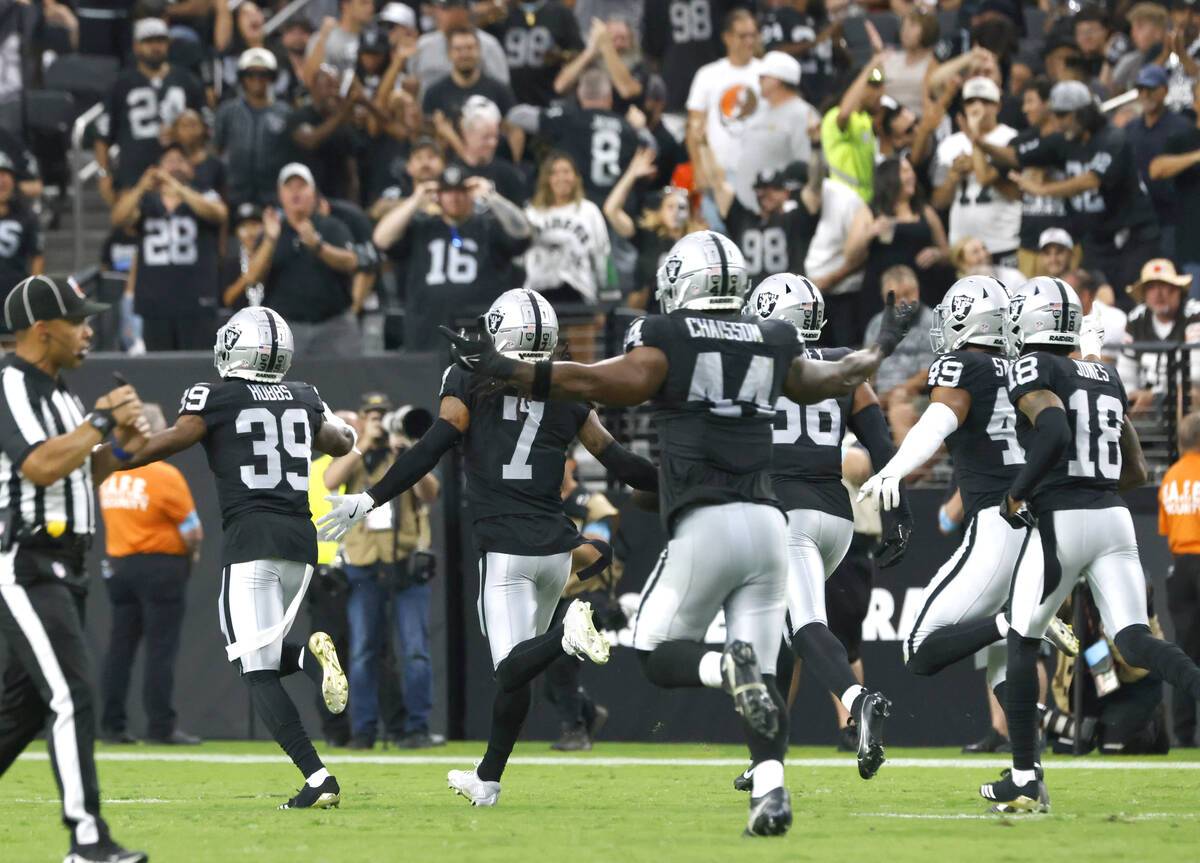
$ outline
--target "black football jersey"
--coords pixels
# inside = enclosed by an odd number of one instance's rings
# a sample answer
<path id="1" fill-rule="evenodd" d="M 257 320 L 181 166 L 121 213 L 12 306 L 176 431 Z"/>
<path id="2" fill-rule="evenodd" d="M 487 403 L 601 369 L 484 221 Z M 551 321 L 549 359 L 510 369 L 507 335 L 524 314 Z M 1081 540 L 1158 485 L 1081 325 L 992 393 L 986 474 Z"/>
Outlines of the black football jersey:
<path id="1" fill-rule="evenodd" d="M 30 275 L 30 268 L 35 257 L 43 254 L 44 240 L 37 217 L 28 205 L 19 200 L 9 204 L 8 212 L 0 218 L 0 284 L 8 288 Z"/>
<path id="2" fill-rule="evenodd" d="M 802 72 L 800 90 L 805 99 L 818 106 L 828 96 L 830 80 L 836 75 L 832 40 L 827 39 L 816 44 L 816 38 L 827 22 L 823 16 L 819 19 L 806 12 L 801 12 L 788 4 L 760 11 L 759 24 L 764 51 L 783 50 L 783 46 L 815 42 L 804 56 L 795 58 L 800 62 Z"/>
<path id="3" fill-rule="evenodd" d="M 725 55 L 720 38 L 721 30 L 726 17 L 734 7 L 749 5 L 735 0 L 646 0 L 643 6 L 642 38 L 645 55 L 658 63 L 668 89 L 667 111 L 684 111 L 691 82 L 700 67 Z"/>
<path id="4" fill-rule="evenodd" d="M 200 80 L 187 69 L 171 66 L 162 78 L 148 78 L 136 68 L 131 68 L 122 73 L 109 95 L 107 104 L 108 124 L 107 142 L 121 147 L 114 177 L 114 186 L 119 189 L 133 186 L 148 167 L 157 161 L 162 150 L 158 135 L 164 125 L 169 126 L 187 107 L 200 111 L 205 105 L 204 91 Z"/>
<path id="5" fill-rule="evenodd" d="M 592 409 L 587 403 L 536 402 L 510 389 L 496 390 L 488 381 L 451 365 L 443 376 L 441 398 L 454 397 L 465 403 L 470 413 L 470 423 L 462 444 L 467 482 L 467 498 L 473 519 L 476 544 L 480 550 L 525 555 L 555 554 L 572 549 L 578 542 L 577 528 L 564 513 L 561 491 L 567 452 Z"/>
<path id="6" fill-rule="evenodd" d="M 200 307 L 216 308 L 220 291 L 218 276 L 218 247 L 220 226 L 197 217 L 186 202 L 182 202 L 172 211 L 168 211 L 158 192 L 146 193 L 139 206 L 140 216 L 136 229 L 140 240 L 136 277 L 135 308 L 136 314 L 163 317 L 192 314 Z M 217 195 L 211 190 L 204 195 Z"/>
<path id="7" fill-rule="evenodd" d="M 945 439 L 962 497 L 966 522 L 981 509 L 998 505 L 1003 499 L 1025 459 L 1016 434 L 1016 413 L 1006 388 L 1009 360 L 981 351 L 962 349 L 943 354 L 930 366 L 926 388 L 945 387 L 964 390 L 970 397 L 971 402 L 965 421 Z"/>
<path id="8" fill-rule="evenodd" d="M 1127 408 L 1126 394 L 1115 369 L 1104 363 L 1070 358 L 1047 352 L 1034 352 L 1015 360 L 1009 369 L 1008 388 L 1013 406 L 1028 392 L 1043 390 L 1052 391 L 1064 404 L 1071 433 L 1071 442 L 1059 460 L 1039 479 L 1030 495 L 1030 504 L 1036 513 L 1062 509 L 1091 509 L 1125 505 L 1116 492 L 1123 462 L 1119 442 Z M 1017 433 L 1019 439 L 1025 447 L 1035 432 L 1028 418 L 1017 410 Z"/>
<path id="9" fill-rule="evenodd" d="M 633 157 L 639 145 L 638 133 L 623 118 L 613 112 L 600 109 L 564 108 L 556 106 L 543 111 L 539 119 L 538 133 L 547 139 L 553 148 L 564 152 L 571 156 L 582 178 L 586 197 L 598 206 L 602 206 L 607 196 Z"/>
<path id="10" fill-rule="evenodd" d="M 786 510 L 798 509 L 817 510 L 848 519 L 853 518 L 848 492 L 842 482 L 842 442 L 853 405 L 854 393 L 808 405 L 799 405 L 782 395 L 777 400 L 773 439 L 774 444 L 772 474 L 774 489 Z M 809 349 L 804 352 L 806 358 L 823 361 L 836 361 L 852 351 L 848 348 Z"/>
<path id="11" fill-rule="evenodd" d="M 755 281 L 775 273 L 786 272 L 801 272 L 811 239 L 815 232 L 819 217 L 812 214 L 802 205 L 791 203 L 781 212 L 775 213 L 765 219 L 760 214 L 750 211 L 735 198 L 725 219 L 729 235 L 743 252 L 748 272 Z"/>
<path id="12" fill-rule="evenodd" d="M 273 558 L 316 564 L 316 532 L 311 519 L 308 493 L 313 441 L 323 422 L 324 405 L 315 388 L 303 382 L 259 383 L 229 379 L 211 383 L 198 383 L 188 388 L 181 399 L 180 415 L 193 414 L 203 418 L 207 428 L 203 443 L 216 483 L 223 528 L 223 565 L 260 559 Z"/>
<path id="13" fill-rule="evenodd" d="M 519 4 L 510 4 L 508 16 L 495 29 L 495 34 L 504 48 L 508 64 L 512 89 L 518 102 L 547 107 L 557 96 L 553 88 L 554 79 L 569 55 L 580 51 L 585 47 L 574 12 L 554 0 L 548 0 L 528 11 Z"/>
<path id="14" fill-rule="evenodd" d="M 779 505 L 771 483 L 772 439 L 777 403 L 791 363 L 804 347 L 793 324 L 780 321 L 676 309 L 672 314 L 647 316 L 634 321 L 625 338 L 625 352 L 643 346 L 658 348 L 668 357 L 669 371 L 661 389 L 652 399 L 654 421 L 661 444 L 660 475 L 660 509 L 668 534 L 687 508 L 741 501 Z"/>

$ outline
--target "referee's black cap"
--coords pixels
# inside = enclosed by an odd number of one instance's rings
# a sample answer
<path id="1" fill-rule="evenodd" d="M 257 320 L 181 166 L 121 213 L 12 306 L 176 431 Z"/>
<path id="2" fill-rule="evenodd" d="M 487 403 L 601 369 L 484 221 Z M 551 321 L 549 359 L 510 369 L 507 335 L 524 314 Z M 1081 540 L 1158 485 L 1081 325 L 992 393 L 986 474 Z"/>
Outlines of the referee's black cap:
<path id="1" fill-rule="evenodd" d="M 15 332 L 27 329 L 36 321 L 84 318 L 107 310 L 111 306 L 89 299 L 78 286 L 69 280 L 62 286 L 47 276 L 33 275 L 18 283 L 7 295 L 4 305 L 4 322 L 8 329 Z"/>

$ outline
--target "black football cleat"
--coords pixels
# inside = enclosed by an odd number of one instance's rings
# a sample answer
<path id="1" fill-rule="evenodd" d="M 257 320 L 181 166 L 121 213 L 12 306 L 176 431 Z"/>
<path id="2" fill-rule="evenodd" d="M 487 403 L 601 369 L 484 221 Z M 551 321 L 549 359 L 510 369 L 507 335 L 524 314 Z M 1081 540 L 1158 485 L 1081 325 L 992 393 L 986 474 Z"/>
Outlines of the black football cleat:
<path id="1" fill-rule="evenodd" d="M 63 863 L 147 863 L 149 857 L 145 852 L 128 850 L 111 839 L 106 839 L 99 842 L 86 845 L 76 845 L 64 859 Z"/>
<path id="2" fill-rule="evenodd" d="M 779 787 L 758 798 L 752 798 L 748 823 L 744 836 L 777 836 L 785 834 L 790 827 L 793 819 L 790 803 L 790 795 L 785 788 Z"/>
<path id="3" fill-rule="evenodd" d="M 314 788 L 306 783 L 293 798 L 278 808 L 282 809 L 319 808 L 323 809 L 339 807 L 340 801 L 340 788 L 334 776 L 328 776 L 320 785 Z"/>
<path id="4" fill-rule="evenodd" d="M 721 661 L 721 670 L 725 690 L 733 697 L 735 709 L 756 733 L 766 738 L 773 738 L 779 730 L 779 710 L 765 686 L 753 646 L 743 641 L 734 641 L 724 650 Z"/>
<path id="5" fill-rule="evenodd" d="M 999 781 L 985 784 L 980 786 L 979 792 L 982 797 L 993 804 L 988 811 L 992 813 L 1004 814 L 1025 813 L 1048 813 L 1050 808 L 1050 802 L 1046 786 L 1042 778 L 1042 772 L 1039 767 L 1036 771 L 1036 779 L 1019 787 L 1014 781 L 1010 769 L 1003 770 Z"/>
<path id="6" fill-rule="evenodd" d="M 753 768 L 749 767 L 735 778 L 733 782 L 734 791 L 747 792 L 751 792 L 753 787 L 752 772 Z"/>
<path id="7" fill-rule="evenodd" d="M 876 692 L 866 692 L 860 697 L 854 717 L 857 733 L 857 759 L 860 776 L 865 780 L 872 779 L 885 760 L 883 733 L 884 724 L 890 713 L 891 702 L 881 694 Z"/>

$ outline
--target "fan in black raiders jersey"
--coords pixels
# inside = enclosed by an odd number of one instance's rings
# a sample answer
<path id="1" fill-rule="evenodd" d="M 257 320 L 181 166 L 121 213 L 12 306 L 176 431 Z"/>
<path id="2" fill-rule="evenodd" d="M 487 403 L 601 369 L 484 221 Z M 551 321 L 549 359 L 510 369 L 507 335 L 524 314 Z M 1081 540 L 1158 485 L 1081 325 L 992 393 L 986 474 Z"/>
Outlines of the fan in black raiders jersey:
<path id="1" fill-rule="evenodd" d="M 160 132 L 164 125 L 169 126 L 187 107 L 200 111 L 205 105 L 203 84 L 191 71 L 168 64 L 168 29 L 165 20 L 145 17 L 134 25 L 134 53 L 136 65 L 125 70 L 118 78 L 106 101 L 107 133 L 94 143 L 96 161 L 101 170 L 100 187 L 108 200 L 114 193 L 134 185 L 148 167 L 155 163 L 161 153 Z M 115 144 L 121 149 L 114 175 L 110 164 L 109 147 Z"/>
<path id="2" fill-rule="evenodd" d="M 448 772 L 449 787 L 475 805 L 492 806 L 498 802 L 502 776 L 531 704 L 531 682 L 564 654 L 603 664 L 609 659 L 609 645 L 592 624 L 590 603 L 573 600 L 560 624 L 549 626 L 572 570 L 572 551 L 586 542 L 564 512 L 561 489 L 567 454 L 575 438 L 618 478 L 641 490 L 654 491 L 659 485 L 654 465 L 615 442 L 588 403 L 531 399 L 517 390 L 451 365 L 443 376 L 439 418 L 414 446 L 399 457 L 380 481 L 359 495 L 329 495 L 333 510 L 318 521 L 322 539 L 335 540 L 375 507 L 393 499 L 434 468 L 442 454 L 461 441 L 476 545 L 480 552 L 480 589 L 478 606 L 481 628 L 489 643 L 497 684 L 489 742 L 483 759 L 474 770 Z M 536 291 L 516 288 L 501 295 L 483 317 L 487 343 L 508 360 L 548 360 L 557 346 L 559 327 L 553 307 Z M 604 570 L 603 565 L 578 573 L 583 579 Z M 600 546 L 612 558 L 606 542 L 587 540 Z"/>
<path id="3" fill-rule="evenodd" d="M 293 356 L 292 334 L 283 318 L 273 310 L 262 306 L 243 308 L 217 331 L 214 355 L 220 382 L 195 384 L 185 391 L 175 426 L 152 436 L 126 466 L 131 467 L 164 458 L 202 442 L 216 482 L 223 528 L 220 622 L 229 660 L 238 665 L 256 711 L 276 741 L 306 777 L 302 789 L 280 808 L 327 808 L 340 803 L 340 786 L 324 767 L 302 725 L 297 709 L 281 685 L 281 677 L 302 670 L 320 687 L 329 711 L 339 713 L 345 708 L 349 689 L 330 636 L 322 632 L 313 632 L 305 644 L 285 641 L 302 603 L 317 560 L 316 535 L 308 502 L 309 467 L 314 451 L 340 457 L 353 449 L 354 431 L 333 413 L 310 384 L 284 380 Z"/>
<path id="4" fill-rule="evenodd" d="M 585 47 L 574 12 L 558 0 L 536 0 L 536 2 L 509 3 L 507 16 L 489 29 L 504 47 L 510 73 L 512 89 L 518 101 L 547 107 L 557 96 L 554 87 L 555 78 L 562 66 Z"/>
<path id="5" fill-rule="evenodd" d="M 672 249 L 658 272 L 658 298 L 666 314 L 640 318 L 628 330 L 625 355 L 592 365 L 544 360 L 529 362 L 498 354 L 487 335 L 469 336 L 444 329 L 457 364 L 510 385 L 540 401 L 592 401 L 621 407 L 652 401 L 656 428 L 663 447 L 659 476 L 660 511 L 670 541 L 643 591 L 634 628 L 634 644 L 650 682 L 663 687 L 709 687 L 727 690 L 744 721 L 753 765 L 749 834 L 782 835 L 791 825 L 790 799 L 782 781 L 788 723 L 774 673 L 786 607 L 786 521 L 772 487 L 771 466 L 775 403 L 781 393 L 804 405 L 855 391 L 893 350 L 911 321 L 912 307 L 896 308 L 893 296 L 885 312 L 880 342 L 832 363 L 806 359 L 794 325 L 741 315 L 748 284 L 744 259 L 732 240 L 709 230 L 686 235 Z M 723 651 L 703 644 L 705 631 L 723 608 L 728 639 Z"/>
<path id="6" fill-rule="evenodd" d="M 929 334 L 934 348 L 940 355 L 930 367 L 927 384 L 930 405 L 905 438 L 894 458 L 863 485 L 859 497 L 877 496 L 884 514 L 898 504 L 897 488 L 902 479 L 931 459 L 945 442 L 951 458 L 963 504 L 963 541 L 951 557 L 942 565 L 923 591 L 920 611 L 902 646 L 906 665 L 914 674 L 928 676 L 1004 638 L 1009 627 L 1002 610 L 1007 602 L 1012 575 L 1026 532 L 1009 525 L 999 510 L 1004 496 L 1025 460 L 1016 433 L 1016 414 L 1007 394 L 1009 291 L 993 277 L 974 275 L 958 280 L 935 309 L 935 322 Z M 1078 653 L 1078 643 L 1068 626 L 1055 618 L 1049 631 L 1050 640 L 1069 656 Z M 988 685 L 1004 700 L 1004 666 L 991 668 Z"/>
<path id="7" fill-rule="evenodd" d="M 847 488 L 842 483 L 842 439 L 848 427 L 868 451 L 873 465 L 884 465 L 895 453 L 890 430 L 871 386 L 865 382 L 850 393 L 803 406 L 781 395 L 776 403 L 772 476 L 775 491 L 788 517 L 788 556 L 787 615 L 784 635 L 794 653 L 847 709 L 857 730 L 858 767 L 862 779 L 871 779 L 884 761 L 883 728 L 892 703 L 880 693 L 866 691 L 852 670 L 845 646 L 829 629 L 825 603 L 825 583 L 848 552 L 855 525 Z M 743 314 L 792 323 L 806 344 L 818 341 L 824 322 L 824 301 L 819 289 L 803 276 L 785 273 L 768 276 L 749 296 Z M 906 504 L 883 515 L 883 542 L 873 556 L 882 569 L 897 563 L 905 552 L 913 521 Z M 806 349 L 804 357 L 820 361 L 835 361 L 852 352 L 850 348 Z M 743 776 L 734 786 L 749 788 L 748 777 Z"/>
<path id="8" fill-rule="evenodd" d="M 1039 276 L 1018 289 L 1011 301 L 1012 340 L 1018 354 L 1008 372 L 1008 394 L 1017 411 L 1017 433 L 1027 460 L 1009 488 L 1000 509 L 1013 526 L 1029 528 L 1014 574 L 1009 603 L 1008 664 L 1005 708 L 1013 751 L 1013 771 L 979 789 L 997 812 L 1049 811 L 1049 798 L 1036 752 L 1038 647 L 1050 620 L 1081 578 L 1087 580 L 1100 612 L 1103 628 L 1128 664 L 1157 674 L 1189 698 L 1200 699 L 1200 670 L 1177 645 L 1153 637 L 1148 626 L 1146 588 L 1132 518 L 1118 491 L 1143 485 L 1147 478 L 1145 459 L 1132 423 L 1126 421 L 1127 403 L 1123 384 L 1110 364 L 1069 357 L 1080 342 L 1082 306 L 1074 290 L 1062 280 Z"/>

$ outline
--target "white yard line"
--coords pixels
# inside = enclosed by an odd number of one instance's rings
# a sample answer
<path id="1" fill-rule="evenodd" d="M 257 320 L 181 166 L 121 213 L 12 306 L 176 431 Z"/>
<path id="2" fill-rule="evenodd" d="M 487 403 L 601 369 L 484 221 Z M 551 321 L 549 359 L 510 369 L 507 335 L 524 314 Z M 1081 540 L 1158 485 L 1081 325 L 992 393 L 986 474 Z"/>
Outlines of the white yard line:
<path id="1" fill-rule="evenodd" d="M 509 763 L 517 765 L 580 767 L 745 767 L 745 758 L 654 758 L 632 757 L 523 756 L 510 758 Z M 172 762 L 226 764 L 262 764 L 291 763 L 284 755 L 192 752 L 113 752 L 97 751 L 95 760 L 114 762 Z M 1057 758 L 1046 762 L 1049 770 L 1200 770 L 1200 761 L 1181 762 L 1113 759 L 1109 760 Z M 367 755 L 323 755 L 324 763 L 404 766 L 409 765 L 460 765 L 471 761 L 471 756 Z M 989 769 L 1011 767 L 1011 760 L 991 758 L 974 759 L 956 758 L 893 758 L 886 761 L 885 768 Z M 848 756 L 843 758 L 810 758 L 788 759 L 787 766 L 793 768 L 846 768 L 854 764 L 854 759 Z M 46 752 L 25 752 L 20 758 L 39 761 L 49 760 Z"/>

